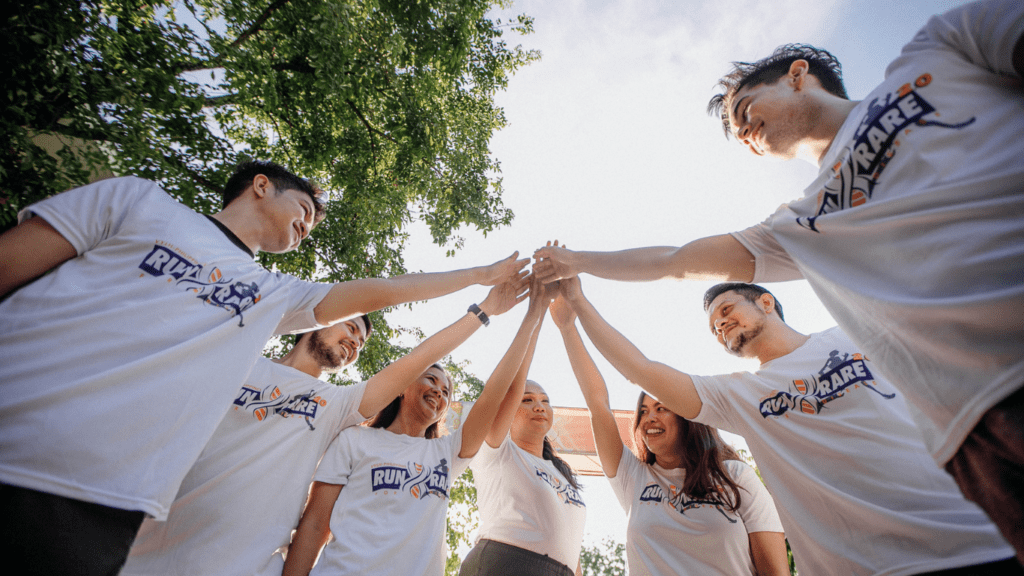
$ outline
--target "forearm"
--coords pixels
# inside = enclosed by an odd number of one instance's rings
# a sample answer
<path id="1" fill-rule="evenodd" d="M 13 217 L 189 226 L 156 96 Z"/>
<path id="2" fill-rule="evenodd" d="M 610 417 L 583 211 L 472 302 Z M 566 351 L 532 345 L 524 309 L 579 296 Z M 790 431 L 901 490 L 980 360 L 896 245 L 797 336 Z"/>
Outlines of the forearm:
<path id="1" fill-rule="evenodd" d="M 681 247 L 644 247 L 611 252 L 574 252 L 572 256 L 574 267 L 580 271 L 611 280 L 640 282 L 667 279 L 752 281 L 754 270 L 754 260 L 749 251 L 730 235 L 719 235 L 696 240 Z"/>
<path id="2" fill-rule="evenodd" d="M 311 489 L 309 498 L 287 553 L 282 576 L 306 576 L 312 568 L 321 550 L 327 542 L 331 534 L 329 524 L 334 505 L 343 486 L 314 482 Z"/>
<path id="3" fill-rule="evenodd" d="M 752 559 L 756 572 L 758 576 L 788 576 L 790 572 L 784 534 L 780 532 L 753 532 L 748 535 L 749 537 Z"/>
<path id="4" fill-rule="evenodd" d="M 480 282 L 482 275 L 481 268 L 469 268 L 455 271 L 431 273 L 407 274 L 385 279 L 370 278 L 353 280 L 335 284 L 327 295 L 315 309 L 316 320 L 322 324 L 327 324 L 343 319 L 410 302 L 431 299 L 449 294 Z"/>
<path id="5" fill-rule="evenodd" d="M 525 386 L 536 348 L 544 318 L 542 314 L 536 324 L 524 357 L 516 374 L 498 409 L 487 436 L 486 440 L 491 447 L 498 447 L 508 433 L 525 391 Z"/>

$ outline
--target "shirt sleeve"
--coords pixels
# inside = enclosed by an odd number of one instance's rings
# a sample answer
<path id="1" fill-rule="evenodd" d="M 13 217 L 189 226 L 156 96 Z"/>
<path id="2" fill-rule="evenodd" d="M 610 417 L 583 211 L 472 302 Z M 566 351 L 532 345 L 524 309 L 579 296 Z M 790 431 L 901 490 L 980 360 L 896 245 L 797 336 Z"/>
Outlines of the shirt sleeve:
<path id="1" fill-rule="evenodd" d="M 608 478 L 611 487 L 624 511 L 629 514 L 636 494 L 637 478 L 642 472 L 643 465 L 627 446 L 623 445 L 620 461 L 614 478 Z"/>
<path id="2" fill-rule="evenodd" d="M 367 387 L 367 381 L 358 383 L 347 386 L 337 386 L 335 393 L 335 401 L 337 404 L 338 417 L 337 419 L 338 425 L 337 432 L 352 426 L 358 425 L 367 419 L 360 414 L 358 410 Z"/>
<path id="3" fill-rule="evenodd" d="M 733 423 L 732 410 L 729 400 L 730 396 L 727 392 L 729 382 L 724 378 L 728 376 L 701 376 L 691 375 L 693 382 L 702 403 L 701 410 L 693 420 L 699 423 L 734 433 L 742 435 Z"/>
<path id="4" fill-rule="evenodd" d="M 511 441 L 510 434 L 506 434 L 505 438 L 497 448 L 493 448 L 487 444 L 486 439 L 482 444 L 476 455 L 471 459 L 469 465 L 473 470 L 475 474 L 481 474 L 493 467 L 500 465 L 501 456 L 508 450 L 508 445 Z"/>
<path id="5" fill-rule="evenodd" d="M 136 205 L 144 202 L 147 195 L 155 194 L 167 196 L 154 182 L 132 177 L 103 180 L 61 193 L 26 207 L 19 213 L 19 221 L 24 222 L 34 216 L 41 217 L 68 241 L 80 255 L 94 248 L 103 241 L 117 234 L 122 224 L 133 211 L 143 209 Z"/>
<path id="6" fill-rule="evenodd" d="M 1024 33 L 1024 4 L 1018 0 L 998 0 L 971 3 L 932 17 L 910 43 L 904 47 L 903 54 L 940 47 L 955 51 L 968 61 L 978 66 L 999 74 L 1019 76 L 1013 65 L 1013 50 Z"/>
<path id="7" fill-rule="evenodd" d="M 784 532 L 775 504 L 774 500 L 752 468 L 746 464 L 738 461 L 727 461 L 726 466 L 733 479 L 741 488 L 741 501 L 738 513 L 744 524 L 747 533 L 760 532 Z"/>
<path id="8" fill-rule="evenodd" d="M 288 280 L 288 296 L 290 304 L 288 309 L 284 314 L 275 331 L 275 335 L 306 331 L 326 327 L 317 322 L 314 311 L 315 307 L 319 304 L 332 288 L 334 284 L 310 282 L 282 274 Z"/>
<path id="9" fill-rule="evenodd" d="M 465 472 L 471 462 L 472 458 L 464 458 L 459 456 L 462 444 L 462 433 L 465 426 L 459 426 L 450 436 L 452 460 L 452 474 L 451 478 L 453 482 Z"/>
<path id="10" fill-rule="evenodd" d="M 786 209 L 785 204 L 778 211 L 763 222 L 741 231 L 730 234 L 745 247 L 755 257 L 754 283 L 787 281 L 802 279 L 803 275 L 789 255 L 772 233 L 771 222 L 780 212 Z"/>
<path id="11" fill-rule="evenodd" d="M 351 473 L 355 464 L 356 455 L 355 450 L 361 430 L 353 427 L 342 431 L 331 443 L 320 462 L 314 476 L 314 480 L 328 484 L 347 485 Z"/>

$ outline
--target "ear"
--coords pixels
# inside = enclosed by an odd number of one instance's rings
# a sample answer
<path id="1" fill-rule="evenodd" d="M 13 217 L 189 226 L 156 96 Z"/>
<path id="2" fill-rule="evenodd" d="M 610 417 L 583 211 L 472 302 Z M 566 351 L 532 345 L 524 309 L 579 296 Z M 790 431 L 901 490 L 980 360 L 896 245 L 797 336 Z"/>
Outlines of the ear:
<path id="1" fill-rule="evenodd" d="M 795 91 L 800 91 L 803 87 L 804 82 L 807 77 L 809 69 L 809 64 L 805 59 L 800 59 L 793 62 L 791 65 L 787 75 L 787 79 Z"/>
<path id="2" fill-rule="evenodd" d="M 774 311 L 775 303 L 774 298 L 769 294 L 762 294 L 759 298 L 759 302 L 762 308 L 767 315 L 771 315 Z"/>
<path id="3" fill-rule="evenodd" d="M 262 198 L 266 196 L 271 186 L 269 179 L 264 174 L 257 174 L 253 180 L 253 189 L 257 198 Z"/>

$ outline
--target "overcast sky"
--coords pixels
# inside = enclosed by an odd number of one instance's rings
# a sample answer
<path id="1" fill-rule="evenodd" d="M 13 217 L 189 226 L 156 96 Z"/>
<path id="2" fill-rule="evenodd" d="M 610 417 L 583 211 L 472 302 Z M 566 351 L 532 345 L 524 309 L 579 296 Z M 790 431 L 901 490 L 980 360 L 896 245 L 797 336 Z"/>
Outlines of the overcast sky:
<path id="1" fill-rule="evenodd" d="M 559 239 L 574 249 L 611 250 L 650 245 L 679 245 L 704 236 L 738 230 L 760 222 L 784 202 L 800 197 L 818 169 L 807 162 L 760 159 L 723 136 L 720 123 L 703 112 L 716 82 L 733 60 L 755 60 L 768 54 L 778 45 L 793 42 L 811 43 L 832 51 L 842 61 L 849 96 L 859 100 L 882 80 L 885 67 L 930 16 L 963 2 L 930 0 L 813 0 L 733 1 L 523 0 L 495 17 L 526 13 L 535 18 L 535 33 L 527 37 L 509 36 L 507 42 L 542 51 L 542 59 L 521 70 L 498 100 L 511 124 L 492 139 L 491 151 L 501 162 L 505 204 L 517 214 L 511 226 L 484 237 L 470 228 L 462 231 L 466 246 L 451 259 L 417 226 L 405 254 L 409 271 L 436 271 L 488 263 L 519 249 L 526 256 L 549 239 Z M 696 375 L 756 369 L 756 364 L 727 355 L 710 334 L 700 301 L 709 282 L 619 283 L 583 276 L 583 289 L 600 312 L 650 357 Z M 557 331 L 547 319 L 530 376 L 545 387 L 555 406 L 585 406 Z M 525 305 L 494 321 L 454 354 L 456 360 L 471 360 L 470 370 L 485 380 L 508 346 L 525 311 Z M 477 287 L 388 315 L 389 323 L 422 328 L 428 336 L 461 316 L 469 304 L 483 300 L 487 289 Z M 626 519 L 603 478 L 588 478 L 583 495 L 588 504 L 587 544 L 608 536 L 624 541 Z M 788 324 L 806 334 L 835 324 L 803 281 L 768 285 L 785 307 Z M 613 408 L 633 409 L 638 392 L 590 347 L 609 386 Z"/>

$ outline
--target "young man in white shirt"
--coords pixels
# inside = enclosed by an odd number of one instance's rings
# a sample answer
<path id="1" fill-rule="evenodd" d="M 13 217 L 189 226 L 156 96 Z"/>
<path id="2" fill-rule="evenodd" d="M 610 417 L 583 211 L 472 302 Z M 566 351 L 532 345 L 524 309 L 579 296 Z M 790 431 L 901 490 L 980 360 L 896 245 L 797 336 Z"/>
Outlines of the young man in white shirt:
<path id="1" fill-rule="evenodd" d="M 707 377 L 688 374 L 647 358 L 640 350 L 605 321 L 580 290 L 578 278 L 563 279 L 561 289 L 594 345 L 615 368 L 679 416 L 743 436 L 775 501 L 799 571 L 810 574 L 905 575 L 939 572 L 952 576 L 985 573 L 1024 574 L 998 530 L 981 509 L 964 498 L 948 475 L 934 465 L 899 393 L 878 371 L 876 365 L 837 328 L 805 336 L 784 323 L 781 306 L 769 292 L 756 285 L 730 283 L 713 287 L 705 297 L 711 330 L 730 353 L 762 362 L 759 370 Z"/>
<path id="2" fill-rule="evenodd" d="M 537 274 L 547 282 L 584 272 L 614 280 L 711 279 L 766 282 L 805 278 L 846 333 L 892 380 L 903 393 L 934 460 L 952 474 L 965 494 L 985 508 L 1024 561 L 1024 320 L 1024 161 L 1024 115 L 1019 104 L 1024 98 L 1024 4 L 1016 0 L 999 0 L 970 4 L 932 18 L 888 68 L 885 81 L 860 102 L 847 100 L 838 62 L 826 51 L 803 45 L 787 45 L 754 64 L 740 63 L 720 82 L 726 92 L 712 100 L 709 110 L 719 113 L 726 131 L 757 155 L 805 159 L 820 166 L 818 178 L 806 189 L 804 197 L 782 207 L 763 223 L 738 232 L 699 239 L 680 247 L 654 247 L 605 253 L 540 248 Z"/>
<path id="3" fill-rule="evenodd" d="M 105 180 L 48 198 L 21 211 L 19 225 L 0 236 L 0 323 L 0 459 L 0 550 L 37 573 L 105 574 L 118 571 L 145 514 L 164 520 L 181 482 L 221 420 L 267 340 L 274 334 L 306 331 L 397 304 L 433 298 L 476 284 L 494 285 L 517 273 L 528 262 L 511 257 L 489 266 L 448 272 L 320 284 L 265 270 L 252 260 L 256 251 L 285 252 L 296 248 L 323 215 L 317 188 L 272 162 L 243 163 L 226 185 L 224 210 L 206 217 L 174 201 L 153 182 L 131 177 Z"/>

